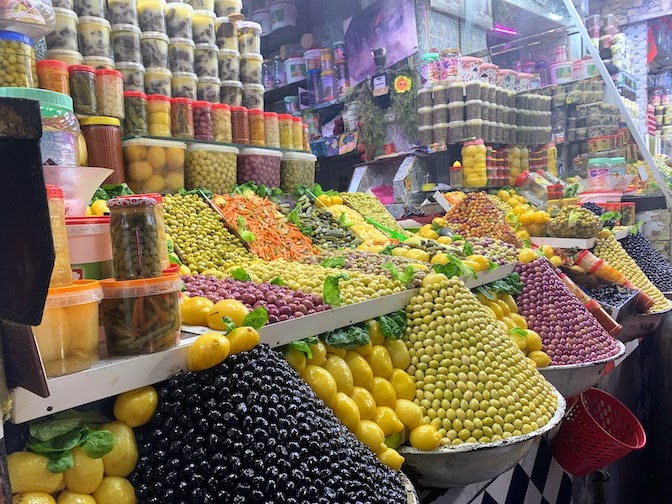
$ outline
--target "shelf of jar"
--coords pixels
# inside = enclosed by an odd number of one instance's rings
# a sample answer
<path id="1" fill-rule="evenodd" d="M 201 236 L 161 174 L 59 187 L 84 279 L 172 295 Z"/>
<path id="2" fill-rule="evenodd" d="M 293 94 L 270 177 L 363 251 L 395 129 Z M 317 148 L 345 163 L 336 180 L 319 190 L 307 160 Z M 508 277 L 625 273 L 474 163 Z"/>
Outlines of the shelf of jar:
<path id="1" fill-rule="evenodd" d="M 168 137 L 145 135 L 140 136 L 124 137 L 121 141 L 140 139 L 147 139 L 174 142 L 179 142 L 189 144 L 208 144 L 218 146 L 223 146 L 234 147 L 240 149 L 250 148 L 271 150 L 283 152 L 306 152 L 302 150 L 288 149 L 284 149 L 272 147 L 245 144 L 229 143 L 195 139 L 188 139 L 182 138 Z"/>
<path id="2" fill-rule="evenodd" d="M 301 87 L 306 88 L 306 79 L 302 79 L 302 80 L 272 89 L 267 90 L 264 95 L 264 99 L 266 107 L 282 101 L 286 96 L 298 96 L 298 88 Z"/>

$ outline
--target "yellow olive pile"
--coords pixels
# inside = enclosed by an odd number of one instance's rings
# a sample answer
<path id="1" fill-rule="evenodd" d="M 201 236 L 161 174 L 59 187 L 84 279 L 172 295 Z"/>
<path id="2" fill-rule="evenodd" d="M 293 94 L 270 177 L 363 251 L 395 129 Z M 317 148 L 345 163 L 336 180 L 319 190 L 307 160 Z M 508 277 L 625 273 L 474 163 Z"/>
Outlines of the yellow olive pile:
<path id="1" fill-rule="evenodd" d="M 344 202 L 362 215 L 369 217 L 378 223 L 398 232 L 405 232 L 404 230 L 387 210 L 383 204 L 374 196 L 370 194 L 355 192 L 356 193 L 342 192 L 341 196 Z"/>

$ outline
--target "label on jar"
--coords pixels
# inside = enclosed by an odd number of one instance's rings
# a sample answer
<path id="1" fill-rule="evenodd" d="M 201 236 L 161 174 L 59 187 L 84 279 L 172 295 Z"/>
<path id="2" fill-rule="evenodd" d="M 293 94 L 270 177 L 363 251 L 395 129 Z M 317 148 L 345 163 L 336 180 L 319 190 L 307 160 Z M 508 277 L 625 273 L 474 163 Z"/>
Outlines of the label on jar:
<path id="1" fill-rule="evenodd" d="M 287 62 L 286 66 L 287 66 L 288 79 L 302 79 L 305 75 L 305 65 L 303 59 L 297 59 L 297 62 Z"/>

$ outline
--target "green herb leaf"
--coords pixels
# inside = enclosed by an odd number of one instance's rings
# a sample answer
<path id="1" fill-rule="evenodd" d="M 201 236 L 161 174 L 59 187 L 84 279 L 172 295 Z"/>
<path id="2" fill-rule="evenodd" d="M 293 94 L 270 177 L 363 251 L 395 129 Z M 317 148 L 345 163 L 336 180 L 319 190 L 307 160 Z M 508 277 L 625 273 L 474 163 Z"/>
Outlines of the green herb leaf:
<path id="1" fill-rule="evenodd" d="M 314 345 L 317 344 L 318 340 L 317 336 L 313 336 L 311 337 L 289 343 L 286 347 L 287 349 L 291 348 L 303 352 L 310 360 L 313 356 L 312 351 L 310 345 Z"/>
<path id="2" fill-rule="evenodd" d="M 491 260 L 489 260 L 489 270 L 493 271 L 498 269 L 499 267 L 499 265 L 495 262 Z"/>
<path id="3" fill-rule="evenodd" d="M 516 328 L 509 329 L 509 334 L 521 336 L 527 338 L 528 334 L 526 330 L 521 328 Z"/>
<path id="4" fill-rule="evenodd" d="M 54 453 L 49 458 L 47 465 L 48 471 L 52 473 L 62 473 L 68 470 L 73 468 L 75 465 L 74 458 L 70 450 Z"/>
<path id="5" fill-rule="evenodd" d="M 469 256 L 474 254 L 474 250 L 472 245 L 468 242 L 465 242 L 463 249 L 463 252 L 465 256 Z"/>
<path id="6" fill-rule="evenodd" d="M 330 275 L 325 278 L 323 289 L 323 299 L 325 303 L 335 307 L 341 306 L 341 301 L 339 283 L 340 279 L 348 280 L 349 276 L 345 274 L 341 274 L 337 275 Z"/>
<path id="7" fill-rule="evenodd" d="M 321 185 L 316 183 L 317 184 L 314 184 L 312 192 L 314 193 L 314 195 L 318 197 L 324 194 L 323 187 L 322 189 Z"/>
<path id="8" fill-rule="evenodd" d="M 483 286 L 478 286 L 476 289 L 477 292 L 482 294 L 485 297 L 490 300 L 496 300 L 497 298 L 496 294 L 495 294 L 488 288 L 482 285 Z M 490 285 L 492 284 L 487 284 Z"/>
<path id="9" fill-rule="evenodd" d="M 288 220 L 292 223 L 297 226 L 300 226 L 300 221 L 299 217 L 300 205 L 297 203 L 295 207 L 288 215 Z"/>
<path id="10" fill-rule="evenodd" d="M 345 212 L 342 212 L 339 217 L 338 223 L 347 228 L 353 227 L 353 223 L 347 219 Z"/>
<path id="11" fill-rule="evenodd" d="M 622 218 L 622 216 L 620 212 L 605 212 L 600 216 L 600 220 L 601 222 L 605 222 L 608 220 L 618 220 Z"/>
<path id="12" fill-rule="evenodd" d="M 400 339 L 405 335 L 407 323 L 407 318 L 405 310 L 399 310 L 390 314 L 381 316 L 377 319 L 380 325 L 381 332 L 385 338 L 396 339 Z"/>
<path id="13" fill-rule="evenodd" d="M 405 268 L 403 273 L 400 272 L 392 262 L 387 262 L 383 264 L 383 268 L 387 269 L 390 273 L 393 279 L 398 281 L 407 287 L 413 282 L 415 271 L 416 271 L 414 267 L 409 265 Z"/>
<path id="14" fill-rule="evenodd" d="M 346 262 L 344 257 L 340 256 L 341 257 L 336 257 L 330 258 L 323 260 L 320 264 L 320 266 L 327 268 L 327 267 L 332 268 L 340 268 L 344 267 Z"/>
<path id="15" fill-rule="evenodd" d="M 252 311 L 246 315 L 243 322 L 243 326 L 247 326 L 252 327 L 257 330 L 266 325 L 268 321 L 268 311 L 265 307 L 261 306 Z"/>
<path id="16" fill-rule="evenodd" d="M 326 343 L 336 348 L 347 349 L 352 349 L 363 345 L 367 345 L 370 342 L 369 331 L 360 325 L 353 325 L 330 332 L 325 335 L 324 340 Z"/>
<path id="17" fill-rule="evenodd" d="M 393 245 L 387 245 L 383 250 L 378 253 L 381 255 L 392 255 L 392 250 L 396 247 Z"/>
<path id="18" fill-rule="evenodd" d="M 29 426 L 29 434 L 39 441 L 48 441 L 74 430 L 78 431 L 85 425 L 100 424 L 105 423 L 109 420 L 99 413 L 94 411 L 88 412 L 81 412 L 74 410 L 69 410 L 55 414 L 52 418 L 33 422 Z"/>
<path id="19" fill-rule="evenodd" d="M 82 436 L 82 430 L 78 427 L 77 430 L 72 430 L 52 439 L 45 441 L 41 441 L 31 435 L 28 439 L 26 445 L 28 449 L 36 453 L 48 455 L 52 453 L 57 453 L 62 451 L 69 450 L 79 445 L 83 441 Z"/>
<path id="20" fill-rule="evenodd" d="M 531 248 L 531 242 L 528 240 L 524 239 L 523 241 L 522 239 L 523 247 L 526 248 Z"/>
<path id="21" fill-rule="evenodd" d="M 110 453 L 114 447 L 116 439 L 113 433 L 107 430 L 94 430 L 89 432 L 82 446 L 82 450 L 92 459 L 98 459 Z"/>
<path id="22" fill-rule="evenodd" d="M 225 325 L 226 327 L 225 331 L 227 334 L 231 332 L 236 329 L 236 325 L 235 324 L 231 318 L 226 316 L 223 316 L 221 320 Z"/>
<path id="23" fill-rule="evenodd" d="M 252 281 L 252 280 L 248 273 L 241 267 L 231 270 L 230 274 L 233 279 L 241 281 L 248 282 Z"/>
<path id="24" fill-rule="evenodd" d="M 273 285 L 284 286 L 285 284 L 281 277 L 274 277 L 276 278 L 272 279 L 270 283 Z"/>
<path id="25" fill-rule="evenodd" d="M 644 221 L 638 221 L 637 223 L 632 226 L 629 232 L 629 234 L 638 234 L 640 231 L 644 223 Z"/>
<path id="26" fill-rule="evenodd" d="M 238 232 L 242 239 L 247 243 L 251 243 L 255 241 L 257 236 L 252 232 L 247 230 L 246 222 L 243 217 L 238 217 Z"/>

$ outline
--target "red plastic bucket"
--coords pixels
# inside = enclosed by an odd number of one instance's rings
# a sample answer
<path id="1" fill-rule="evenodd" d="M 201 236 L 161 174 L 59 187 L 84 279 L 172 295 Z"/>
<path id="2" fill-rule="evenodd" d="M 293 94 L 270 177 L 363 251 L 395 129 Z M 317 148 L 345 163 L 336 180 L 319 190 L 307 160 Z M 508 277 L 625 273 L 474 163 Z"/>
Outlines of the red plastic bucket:
<path id="1" fill-rule="evenodd" d="M 632 451 L 643 448 L 646 444 L 646 435 L 640 423 L 625 405 L 612 396 L 598 389 L 592 388 L 583 392 L 566 414 L 557 436 L 553 439 L 553 455 L 560 465 L 568 472 L 577 477 L 584 476 L 621 458 Z"/>

